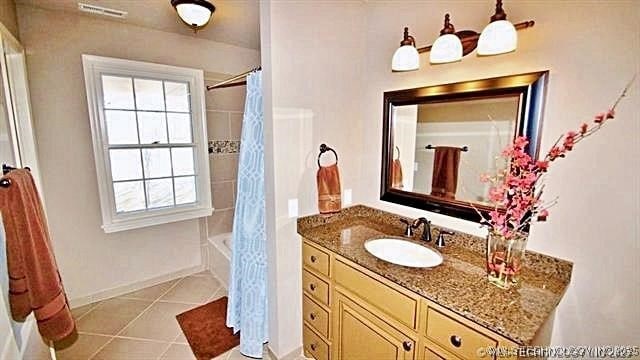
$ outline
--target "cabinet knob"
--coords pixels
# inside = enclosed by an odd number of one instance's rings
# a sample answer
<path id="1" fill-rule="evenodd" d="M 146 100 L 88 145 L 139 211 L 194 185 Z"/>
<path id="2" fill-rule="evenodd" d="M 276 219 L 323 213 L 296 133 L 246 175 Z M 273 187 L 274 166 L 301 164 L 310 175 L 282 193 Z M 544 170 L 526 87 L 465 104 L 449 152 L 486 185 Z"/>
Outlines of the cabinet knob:
<path id="1" fill-rule="evenodd" d="M 317 348 L 317 344 L 315 343 L 314 343 L 310 344 L 310 346 L 311 350 L 315 351 Z"/>
<path id="2" fill-rule="evenodd" d="M 309 286 L 309 288 L 312 290 L 310 291 L 315 291 L 316 287 L 317 286 L 313 283 L 312 282 Z"/>
<path id="3" fill-rule="evenodd" d="M 318 260 L 317 259 L 316 256 L 312 255 L 310 258 L 311 262 L 314 263 Z"/>
<path id="4" fill-rule="evenodd" d="M 317 316 L 316 313 L 312 312 L 309 316 L 311 320 L 315 320 Z"/>
<path id="5" fill-rule="evenodd" d="M 412 347 L 412 342 L 410 341 L 404 341 L 402 344 L 405 351 L 411 351 Z"/>
<path id="6" fill-rule="evenodd" d="M 452 345 L 456 347 L 460 347 L 462 344 L 462 340 L 459 336 L 453 335 L 450 337 L 450 341 Z"/>

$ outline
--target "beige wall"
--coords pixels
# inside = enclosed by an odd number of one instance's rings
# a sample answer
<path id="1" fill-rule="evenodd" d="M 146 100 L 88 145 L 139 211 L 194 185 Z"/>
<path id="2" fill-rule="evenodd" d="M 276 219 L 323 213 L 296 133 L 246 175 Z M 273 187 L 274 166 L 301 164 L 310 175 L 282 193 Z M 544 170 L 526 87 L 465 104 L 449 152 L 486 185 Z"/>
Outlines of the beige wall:
<path id="1" fill-rule="evenodd" d="M 16 10 L 16 5 L 14 0 L 0 0 L 0 21 L 15 38 L 19 38 L 18 25 Z"/>
<path id="2" fill-rule="evenodd" d="M 269 315 L 270 347 L 277 356 L 285 356 L 301 346 L 301 243 L 296 231 L 296 219 L 288 217 L 288 199 L 298 199 L 300 214 L 317 213 L 315 184 L 316 164 L 319 144 L 326 143 L 337 151 L 343 189 L 356 189 L 359 182 L 360 168 L 361 119 L 362 113 L 361 103 L 362 73 L 358 70 L 364 66 L 364 43 L 358 35 L 365 31 L 364 3 L 357 1 L 330 2 L 286 1 L 263 2 L 261 13 L 262 58 L 266 91 L 265 98 L 265 130 L 266 178 L 269 261 Z"/>
<path id="3" fill-rule="evenodd" d="M 125 286 L 201 265 L 200 243 L 201 231 L 197 220 L 186 221 L 110 234 L 102 232 L 95 166 L 92 151 L 91 136 L 82 70 L 81 53 L 197 68 L 224 74 L 236 74 L 259 63 L 259 52 L 200 39 L 195 36 L 183 36 L 69 13 L 19 6 L 18 11 L 22 42 L 26 49 L 32 103 L 48 217 L 57 258 L 69 297 L 72 301 L 106 290 Z"/>
<path id="4" fill-rule="evenodd" d="M 365 88 L 365 131 L 361 150 L 364 154 L 361 186 L 366 204 L 413 216 L 424 213 L 378 201 L 380 152 L 369 149 L 381 147 L 382 92 L 386 90 L 431 85 L 548 69 L 550 73 L 542 136 L 542 149 L 548 149 L 560 134 L 592 118 L 594 114 L 608 108 L 631 77 L 640 70 L 640 1 L 571 1 L 550 3 L 536 0 L 507 2 L 505 11 L 513 22 L 535 19 L 535 27 L 519 32 L 519 49 L 514 53 L 500 56 L 480 58 L 473 54 L 454 64 L 429 66 L 427 53 L 421 56 L 421 71 L 402 74 L 390 73 L 390 59 L 400 39 L 402 28 L 408 25 L 420 46 L 434 41 L 441 26 L 442 13 L 450 12 L 457 29 L 469 28 L 481 30 L 492 10 L 494 1 L 370 2 L 368 7 L 367 54 L 367 72 Z M 553 208 L 548 222 L 534 225 L 527 248 L 558 257 L 568 259 L 575 263 L 571 286 L 558 309 L 552 342 L 559 345 L 582 344 L 636 344 L 640 336 L 640 307 L 640 261 L 638 257 L 640 232 L 640 142 L 636 139 L 640 129 L 640 97 L 638 93 L 640 80 L 619 106 L 617 118 L 597 135 L 578 145 L 568 158 L 554 164 L 545 189 L 546 198 L 560 197 L 560 204 Z M 435 223 L 477 233 L 476 225 L 432 214 Z"/>
<path id="5" fill-rule="evenodd" d="M 269 245 L 271 284 L 279 291 L 271 298 L 272 347 L 284 353 L 300 343 L 297 334 L 300 326 L 299 303 L 300 240 L 295 234 L 295 222 L 286 217 L 287 199 L 299 198 L 301 214 L 315 213 L 315 158 L 318 144 L 326 141 L 341 154 L 342 188 L 354 188 L 354 200 L 412 217 L 424 216 L 426 212 L 379 201 L 382 93 L 388 90 L 439 84 L 547 69 L 551 71 L 542 140 L 542 148 L 548 148 L 557 136 L 608 107 L 628 80 L 639 70 L 640 37 L 640 4 L 636 1 L 585 1 L 549 2 L 533 0 L 506 3 L 506 11 L 512 21 L 535 19 L 535 27 L 519 32 L 519 48 L 515 53 L 494 57 L 479 58 L 472 54 L 459 63 L 435 66 L 427 65 L 428 54 L 421 55 L 421 71 L 400 74 L 390 72 L 390 60 L 401 39 L 403 26 L 409 26 L 419 45 L 429 44 L 438 36 L 444 12 L 450 12 L 457 28 L 482 29 L 492 12 L 494 0 L 469 1 L 386 1 L 340 4 L 328 1 L 312 5 L 301 2 L 271 1 L 269 14 L 261 14 L 263 37 L 263 65 L 272 60 L 271 89 L 273 111 L 268 142 L 272 145 L 266 152 L 276 178 L 267 199 L 275 214 L 268 227 L 274 236 Z M 639 167 L 640 145 L 636 137 L 640 131 L 638 81 L 627 98 L 620 105 L 617 118 L 598 135 L 585 141 L 569 157 L 555 164 L 545 189 L 548 197 L 560 196 L 560 204 L 552 210 L 549 222 L 535 225 L 530 238 L 529 249 L 575 261 L 572 283 L 558 310 L 552 342 L 556 344 L 636 344 L 639 337 L 640 264 L 638 259 L 640 231 Z M 435 223 L 470 233 L 483 234 L 476 224 L 436 214 L 428 214 Z M 272 30 L 268 42 L 264 41 L 264 26 Z"/>

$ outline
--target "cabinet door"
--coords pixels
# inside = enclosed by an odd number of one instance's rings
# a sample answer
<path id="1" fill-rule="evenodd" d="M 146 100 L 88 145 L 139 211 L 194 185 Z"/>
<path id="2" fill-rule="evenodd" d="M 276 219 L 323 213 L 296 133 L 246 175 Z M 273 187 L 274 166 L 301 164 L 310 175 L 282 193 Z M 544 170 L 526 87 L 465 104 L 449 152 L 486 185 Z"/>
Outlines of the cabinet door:
<path id="1" fill-rule="evenodd" d="M 369 360 L 373 359 L 398 360 L 410 360 L 414 359 L 415 341 L 373 314 L 357 304 L 340 292 L 336 292 L 334 320 L 334 360 Z"/>

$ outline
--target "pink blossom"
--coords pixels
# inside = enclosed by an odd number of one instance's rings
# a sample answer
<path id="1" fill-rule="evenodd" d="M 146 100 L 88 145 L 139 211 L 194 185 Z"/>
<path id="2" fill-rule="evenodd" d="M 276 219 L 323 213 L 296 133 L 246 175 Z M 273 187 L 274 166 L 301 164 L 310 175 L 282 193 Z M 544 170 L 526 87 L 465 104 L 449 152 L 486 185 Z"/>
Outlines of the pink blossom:
<path id="1" fill-rule="evenodd" d="M 529 140 L 525 137 L 524 136 L 520 136 L 515 139 L 513 144 L 515 148 L 523 149 L 525 146 L 529 144 Z"/>
<path id="2" fill-rule="evenodd" d="M 550 160 L 554 160 L 558 157 L 560 157 L 564 155 L 564 150 L 557 146 L 555 146 L 549 151 L 548 158 L 549 156 Z"/>
<path id="3" fill-rule="evenodd" d="M 585 135 L 588 129 L 588 125 L 586 123 L 582 123 L 584 124 L 581 124 L 580 129 L 580 133 L 584 135 L 584 133 Z"/>
<path id="4" fill-rule="evenodd" d="M 609 109 L 606 113 L 606 119 L 613 119 L 615 116 L 615 110 L 613 109 Z"/>
<path id="5" fill-rule="evenodd" d="M 549 162 L 547 161 L 537 161 L 536 163 L 536 167 L 542 171 L 544 172 L 548 170 L 549 164 Z"/>
<path id="6" fill-rule="evenodd" d="M 542 209 L 538 214 L 538 218 L 537 216 L 538 221 L 546 221 L 547 218 L 549 214 L 547 209 Z"/>
<path id="7" fill-rule="evenodd" d="M 565 136 L 564 143 L 563 141 L 563 146 L 566 151 L 570 151 L 572 150 L 575 143 L 575 138 L 577 135 L 577 133 L 573 131 L 569 131 Z"/>

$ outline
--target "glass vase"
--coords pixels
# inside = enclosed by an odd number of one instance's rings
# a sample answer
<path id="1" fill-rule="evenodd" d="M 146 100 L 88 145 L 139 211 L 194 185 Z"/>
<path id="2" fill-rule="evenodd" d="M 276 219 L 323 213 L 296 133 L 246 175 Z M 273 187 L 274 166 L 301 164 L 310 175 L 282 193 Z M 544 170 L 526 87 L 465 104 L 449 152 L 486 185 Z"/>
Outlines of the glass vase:
<path id="1" fill-rule="evenodd" d="M 526 245 L 528 237 L 525 233 L 519 232 L 508 238 L 497 232 L 490 232 L 487 239 L 487 267 L 488 281 L 501 288 L 506 289 L 518 284 L 521 270 L 523 266 Z"/>

